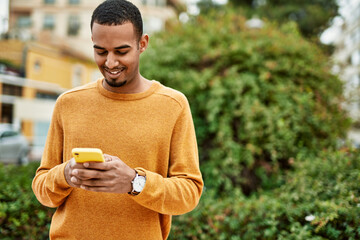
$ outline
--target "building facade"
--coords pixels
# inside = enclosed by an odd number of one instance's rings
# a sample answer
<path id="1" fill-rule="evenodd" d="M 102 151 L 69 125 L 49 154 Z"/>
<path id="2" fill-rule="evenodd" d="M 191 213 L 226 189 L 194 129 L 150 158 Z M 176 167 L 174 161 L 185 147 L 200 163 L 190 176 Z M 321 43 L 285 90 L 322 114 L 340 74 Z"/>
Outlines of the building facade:
<path id="1" fill-rule="evenodd" d="M 344 107 L 348 110 L 348 112 L 354 123 L 352 128 L 348 133 L 348 138 L 356 147 L 360 147 L 360 0 L 346 0 L 341 3 L 345 4 L 341 8 L 341 13 L 343 21 L 334 42 L 335 50 L 333 57 L 334 63 L 334 71 L 344 82 L 344 94 L 347 101 Z"/>
<path id="2" fill-rule="evenodd" d="M 103 0 L 10 0 L 9 32 L 10 37 L 26 40 L 36 40 L 42 42 L 50 43 L 64 46 L 78 52 L 91 58 L 93 53 L 92 49 L 90 25 L 91 16 L 93 11 Z M 167 0 L 133 0 L 132 2 L 139 7 L 143 17 L 144 27 L 144 32 L 151 33 L 164 29 L 166 20 L 176 16 L 174 9 L 167 5 Z"/>
<path id="3" fill-rule="evenodd" d="M 67 49 L 57 48 L 51 45 L 42 44 L 33 42 L 29 43 L 24 43 L 17 40 L 4 40 L 0 42 L 1 55 L 0 60 L 7 60 L 17 65 L 23 66 L 24 77 L 19 73 L 12 73 L 0 71 L 0 123 L 10 123 L 22 128 L 23 133 L 28 139 L 32 147 L 32 154 L 33 158 L 38 159 L 42 152 L 51 118 L 52 110 L 58 96 L 66 90 L 73 88 L 98 79 L 101 75 L 97 68 L 96 64 L 81 55 L 76 55 Z"/>
<path id="4" fill-rule="evenodd" d="M 343 9 L 343 18 L 344 20 L 341 27 L 341 32 L 337 37 L 335 41 L 335 51 L 333 57 L 335 64 L 334 70 L 345 83 L 345 87 L 344 92 L 348 102 L 346 107 L 354 121 L 360 123 L 360 1 L 347 0 L 347 2 Z"/>

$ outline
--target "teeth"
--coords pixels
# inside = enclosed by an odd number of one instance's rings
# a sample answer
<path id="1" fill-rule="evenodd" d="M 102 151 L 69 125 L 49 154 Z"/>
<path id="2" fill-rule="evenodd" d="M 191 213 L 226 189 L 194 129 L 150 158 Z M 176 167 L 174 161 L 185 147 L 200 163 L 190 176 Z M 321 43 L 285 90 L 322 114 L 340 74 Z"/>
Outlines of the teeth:
<path id="1" fill-rule="evenodd" d="M 121 72 L 123 70 L 112 71 L 108 70 L 108 72 L 114 75 L 115 75 Z"/>

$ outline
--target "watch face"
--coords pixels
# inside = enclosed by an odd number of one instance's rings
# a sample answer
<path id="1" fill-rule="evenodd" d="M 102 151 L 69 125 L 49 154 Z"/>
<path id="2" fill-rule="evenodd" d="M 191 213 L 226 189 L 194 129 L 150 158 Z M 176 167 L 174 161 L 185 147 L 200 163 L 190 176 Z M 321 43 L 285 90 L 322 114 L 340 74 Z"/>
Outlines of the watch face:
<path id="1" fill-rule="evenodd" d="M 134 179 L 133 183 L 133 187 L 134 191 L 139 192 L 141 192 L 143 189 L 145 185 L 146 181 L 145 177 L 143 176 L 138 176 L 138 177 Z"/>

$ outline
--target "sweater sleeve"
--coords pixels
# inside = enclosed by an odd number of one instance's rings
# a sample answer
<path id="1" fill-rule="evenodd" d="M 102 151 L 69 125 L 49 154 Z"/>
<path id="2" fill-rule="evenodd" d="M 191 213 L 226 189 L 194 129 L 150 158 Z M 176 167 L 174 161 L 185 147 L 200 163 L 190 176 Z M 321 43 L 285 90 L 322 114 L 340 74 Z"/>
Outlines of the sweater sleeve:
<path id="1" fill-rule="evenodd" d="M 32 189 L 39 202 L 48 207 L 58 207 L 63 203 L 72 190 L 65 179 L 64 170 L 66 163 L 63 163 L 63 133 L 59 116 L 59 100 L 55 106 L 49 130 L 41 163 L 32 182 Z"/>
<path id="2" fill-rule="evenodd" d="M 142 171 L 146 176 L 146 182 L 145 187 L 139 195 L 135 196 L 131 196 L 137 203 L 145 207 L 162 214 L 173 215 L 179 215 L 193 210 L 199 202 L 203 187 L 203 182 L 199 166 L 199 162 L 197 145 L 194 127 L 189 105 L 186 100 L 184 106 L 178 118 L 173 130 L 170 148 L 170 154 L 168 176 L 164 177 L 159 174 L 152 172 L 142 168 L 136 168 L 137 171 Z"/>

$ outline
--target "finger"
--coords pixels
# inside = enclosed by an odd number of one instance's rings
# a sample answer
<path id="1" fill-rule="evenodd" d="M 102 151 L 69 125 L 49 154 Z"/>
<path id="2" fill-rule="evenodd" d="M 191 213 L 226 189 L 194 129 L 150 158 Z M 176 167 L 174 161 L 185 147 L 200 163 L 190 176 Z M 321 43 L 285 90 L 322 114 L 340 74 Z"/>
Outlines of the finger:
<path id="1" fill-rule="evenodd" d="M 87 162 L 83 164 L 84 168 L 88 169 L 103 170 L 110 170 L 112 167 L 112 159 L 111 161 L 105 162 L 100 162 L 102 163 L 96 162 Z"/>
<path id="2" fill-rule="evenodd" d="M 82 163 L 77 163 L 73 157 L 70 161 L 70 168 L 73 169 L 83 169 L 85 168 Z"/>
<path id="3" fill-rule="evenodd" d="M 79 185 L 89 187 L 107 187 L 105 188 L 109 189 L 113 187 L 113 183 L 112 181 L 96 179 L 92 179 L 88 180 L 80 180 L 76 183 Z"/>
<path id="4" fill-rule="evenodd" d="M 111 162 L 112 160 L 112 156 L 108 154 L 104 154 L 105 163 L 106 162 Z"/>
<path id="5" fill-rule="evenodd" d="M 71 177 L 70 181 L 71 181 L 70 185 L 73 187 L 75 187 L 80 188 L 81 184 L 80 186 L 79 181 L 76 177 Z"/>
<path id="6" fill-rule="evenodd" d="M 104 177 L 104 173 L 103 171 L 88 169 L 76 169 L 72 171 L 72 175 L 80 180 L 97 179 L 105 178 Z"/>

